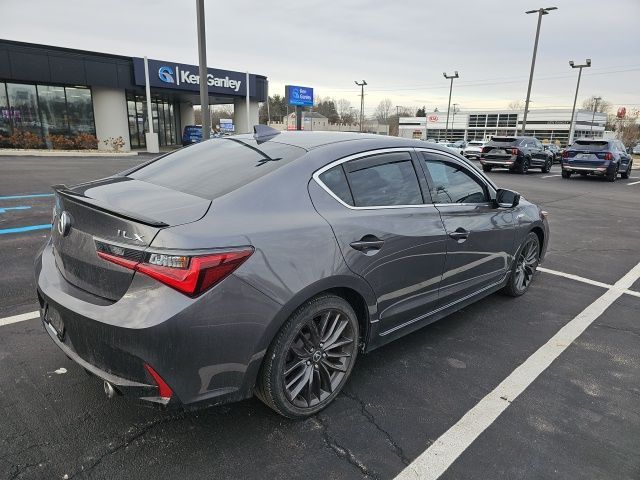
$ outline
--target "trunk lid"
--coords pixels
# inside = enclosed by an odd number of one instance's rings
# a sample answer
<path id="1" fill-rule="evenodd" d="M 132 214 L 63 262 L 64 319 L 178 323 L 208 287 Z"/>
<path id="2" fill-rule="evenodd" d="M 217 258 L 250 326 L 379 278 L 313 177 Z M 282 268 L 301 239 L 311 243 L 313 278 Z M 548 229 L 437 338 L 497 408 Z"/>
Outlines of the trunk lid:
<path id="1" fill-rule="evenodd" d="M 61 273 L 68 282 L 95 295 L 112 300 L 118 300 L 127 290 L 135 273 L 131 270 L 102 259 L 97 255 L 96 241 L 122 247 L 130 260 L 140 260 L 144 251 L 162 228 L 194 222 L 202 218 L 212 202 L 203 198 L 127 177 L 114 177 L 69 188 L 62 185 L 54 186 L 55 204 L 52 234 L 56 263 Z"/>

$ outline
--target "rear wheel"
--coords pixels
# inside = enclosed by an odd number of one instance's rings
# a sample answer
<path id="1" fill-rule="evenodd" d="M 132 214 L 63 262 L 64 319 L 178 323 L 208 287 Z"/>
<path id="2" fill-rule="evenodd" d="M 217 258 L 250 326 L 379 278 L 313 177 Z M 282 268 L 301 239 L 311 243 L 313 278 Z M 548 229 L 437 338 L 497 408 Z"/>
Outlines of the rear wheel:
<path id="1" fill-rule="evenodd" d="M 612 172 L 608 173 L 607 173 L 606 177 L 605 177 L 608 182 L 615 182 L 616 179 L 618 174 L 618 166 L 616 166 Z"/>
<path id="2" fill-rule="evenodd" d="M 562 174 L 561 172 L 562 178 L 569 179 L 571 176 L 571 172 L 564 170 L 563 169 Z"/>
<path id="3" fill-rule="evenodd" d="M 492 170 L 492 166 L 488 165 L 482 165 L 482 170 L 485 172 L 491 172 Z"/>
<path id="4" fill-rule="evenodd" d="M 521 174 L 526 174 L 529 168 L 530 162 L 529 158 L 525 157 L 522 162 L 517 168 L 516 171 Z"/>
<path id="5" fill-rule="evenodd" d="M 338 394 L 346 382 L 353 368 L 357 355 L 359 332 L 357 317 L 350 304 L 340 297 L 333 295 L 322 295 L 306 302 L 288 319 L 267 351 L 258 381 L 256 394 L 262 401 L 281 415 L 291 418 L 303 418 L 314 414 L 326 407 Z"/>
<path id="6" fill-rule="evenodd" d="M 508 281 L 502 292 L 508 295 L 515 297 L 522 295 L 528 290 L 536 270 L 539 262 L 540 244 L 538 237 L 534 232 L 530 232 L 525 239 L 516 254 Z"/>
<path id="7" fill-rule="evenodd" d="M 544 165 L 541 169 L 542 173 L 549 173 L 552 167 L 553 161 L 551 158 L 547 158 Z"/>
<path id="8" fill-rule="evenodd" d="M 630 161 L 627 167 L 626 171 L 621 174 L 621 178 L 626 179 L 628 179 L 630 175 L 632 168 L 633 163 L 634 162 Z"/>

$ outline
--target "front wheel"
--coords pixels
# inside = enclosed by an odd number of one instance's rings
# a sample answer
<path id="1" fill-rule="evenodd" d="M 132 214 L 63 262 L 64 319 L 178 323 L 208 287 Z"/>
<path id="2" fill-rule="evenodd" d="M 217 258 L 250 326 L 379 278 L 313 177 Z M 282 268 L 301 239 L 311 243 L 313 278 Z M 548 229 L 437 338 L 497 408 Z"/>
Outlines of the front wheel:
<path id="1" fill-rule="evenodd" d="M 503 289 L 504 294 L 515 297 L 522 295 L 528 290 L 538 265 L 540 252 L 540 242 L 538 237 L 534 232 L 530 232 L 524 240 L 515 257 L 507 284 Z"/>
<path id="2" fill-rule="evenodd" d="M 267 351 L 256 386 L 256 394 L 265 404 L 280 414 L 289 418 L 298 419 L 310 416 L 325 408 L 338 394 L 346 382 L 353 368 L 357 356 L 359 332 L 357 317 L 351 306 L 343 298 L 333 295 L 322 295 L 308 301 L 300 307 L 286 322 Z"/>
<path id="3" fill-rule="evenodd" d="M 564 170 L 562 170 L 561 174 L 562 178 L 569 179 L 571 176 L 571 172 Z"/>
<path id="4" fill-rule="evenodd" d="M 544 166 L 541 169 L 542 173 L 549 173 L 552 167 L 553 161 L 552 159 L 547 159 L 545 162 Z"/>
<path id="5" fill-rule="evenodd" d="M 492 170 L 492 166 L 490 165 L 482 165 L 482 170 L 485 172 L 491 172 Z"/>

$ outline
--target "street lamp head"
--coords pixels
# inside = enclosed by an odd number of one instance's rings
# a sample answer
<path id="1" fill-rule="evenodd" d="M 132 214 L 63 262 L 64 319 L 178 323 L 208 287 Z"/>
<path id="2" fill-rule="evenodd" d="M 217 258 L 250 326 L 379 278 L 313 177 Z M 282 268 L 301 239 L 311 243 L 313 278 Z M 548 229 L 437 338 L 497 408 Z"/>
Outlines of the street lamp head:
<path id="1" fill-rule="evenodd" d="M 570 60 L 569 63 L 569 64 L 573 69 L 574 65 L 574 61 Z"/>
<path id="2" fill-rule="evenodd" d="M 447 76 L 446 72 L 443 72 L 443 75 L 446 79 L 447 77 Z"/>
<path id="3" fill-rule="evenodd" d="M 589 68 L 591 65 L 591 59 L 586 59 L 586 64 Z"/>
<path id="4" fill-rule="evenodd" d="M 459 78 L 459 75 L 457 70 L 456 72 L 455 70 L 454 75 L 455 78 Z"/>

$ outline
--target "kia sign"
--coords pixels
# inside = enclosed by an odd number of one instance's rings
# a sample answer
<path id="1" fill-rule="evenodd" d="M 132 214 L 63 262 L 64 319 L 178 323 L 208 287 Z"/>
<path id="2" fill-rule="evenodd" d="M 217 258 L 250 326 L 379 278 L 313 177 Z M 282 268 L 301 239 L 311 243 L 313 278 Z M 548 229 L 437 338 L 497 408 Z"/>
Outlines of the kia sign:
<path id="1" fill-rule="evenodd" d="M 150 87 L 199 92 L 199 67 L 192 65 L 148 59 Z M 209 68 L 207 68 L 207 81 L 209 94 L 219 94 L 244 97 L 246 93 L 246 73 Z M 145 86 L 144 58 L 133 58 L 135 85 Z M 256 76 L 250 73 L 249 80 L 249 90 L 251 98 L 256 96 Z"/>
<path id="2" fill-rule="evenodd" d="M 626 108 L 624 107 L 619 107 L 617 111 L 617 118 L 623 119 L 626 115 Z"/>
<path id="3" fill-rule="evenodd" d="M 439 121 L 439 116 L 437 115 L 428 115 L 427 120 L 430 123 L 435 123 Z"/>
<path id="4" fill-rule="evenodd" d="M 313 88 L 299 86 L 285 85 L 285 98 L 289 105 L 293 106 L 312 107 L 313 105 Z"/>

